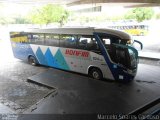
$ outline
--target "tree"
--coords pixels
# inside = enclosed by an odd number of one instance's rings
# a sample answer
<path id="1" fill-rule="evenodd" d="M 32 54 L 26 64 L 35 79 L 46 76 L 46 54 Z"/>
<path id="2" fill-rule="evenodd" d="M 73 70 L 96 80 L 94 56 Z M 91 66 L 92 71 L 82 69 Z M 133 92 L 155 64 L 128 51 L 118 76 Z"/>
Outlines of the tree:
<path id="1" fill-rule="evenodd" d="M 49 4 L 47 5 L 46 5 L 40 8 L 36 9 L 35 9 L 31 12 L 29 16 L 30 16 L 29 18 L 32 22 L 33 23 L 40 24 L 44 24 L 48 25 L 47 24 L 56 22 L 60 23 L 60 26 L 62 26 L 67 19 L 69 15 L 69 12 L 62 7 L 63 6 L 57 5 Z"/>
<path id="2" fill-rule="evenodd" d="M 28 24 L 29 22 L 25 17 L 19 16 L 14 18 L 14 22 L 12 23 L 17 24 Z"/>
<path id="3" fill-rule="evenodd" d="M 143 7 L 145 8 L 136 8 L 132 9 L 126 13 L 128 14 L 125 15 L 125 19 L 135 19 L 139 22 L 142 22 L 144 20 L 148 20 L 152 18 L 154 14 L 154 12 L 152 8 L 147 8 Z"/>

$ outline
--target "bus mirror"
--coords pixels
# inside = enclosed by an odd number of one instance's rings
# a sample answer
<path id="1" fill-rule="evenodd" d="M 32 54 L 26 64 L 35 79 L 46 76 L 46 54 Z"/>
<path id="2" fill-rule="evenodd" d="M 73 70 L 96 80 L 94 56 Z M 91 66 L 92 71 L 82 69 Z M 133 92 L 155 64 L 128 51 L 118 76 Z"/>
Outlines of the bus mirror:
<path id="1" fill-rule="evenodd" d="M 140 41 L 136 40 L 134 40 L 134 43 L 133 41 L 132 46 L 138 50 L 142 50 L 143 49 L 143 45 Z"/>

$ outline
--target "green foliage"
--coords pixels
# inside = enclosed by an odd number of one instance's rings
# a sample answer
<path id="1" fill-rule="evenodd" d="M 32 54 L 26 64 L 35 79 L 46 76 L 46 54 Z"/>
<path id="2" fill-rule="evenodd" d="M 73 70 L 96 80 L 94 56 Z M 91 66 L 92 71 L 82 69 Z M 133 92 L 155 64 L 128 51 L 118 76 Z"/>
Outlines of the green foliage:
<path id="1" fill-rule="evenodd" d="M 126 19 L 135 19 L 139 22 L 142 22 L 144 20 L 149 20 L 153 17 L 154 13 L 153 9 L 151 8 L 134 8 L 129 11 L 127 13 L 124 17 Z"/>
<path id="2" fill-rule="evenodd" d="M 57 5 L 49 4 L 47 5 L 46 5 L 40 8 L 36 9 L 34 9 L 29 15 L 29 19 L 33 22 L 31 23 L 42 24 L 47 24 L 56 22 L 60 23 L 61 27 L 67 19 L 69 15 L 69 12 L 62 7 L 63 6 Z"/>
<path id="3" fill-rule="evenodd" d="M 9 23 L 13 24 L 26 24 L 30 23 L 26 17 L 21 15 L 13 15 L 12 17 L 11 15 L 12 22 Z"/>

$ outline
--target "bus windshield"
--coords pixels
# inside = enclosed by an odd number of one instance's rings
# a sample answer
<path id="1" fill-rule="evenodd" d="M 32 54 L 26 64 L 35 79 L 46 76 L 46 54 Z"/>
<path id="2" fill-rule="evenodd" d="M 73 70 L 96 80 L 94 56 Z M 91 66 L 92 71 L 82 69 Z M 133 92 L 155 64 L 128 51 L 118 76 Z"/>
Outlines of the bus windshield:
<path id="1" fill-rule="evenodd" d="M 137 61 L 136 54 L 130 49 L 129 48 L 129 52 L 131 63 L 131 68 L 133 69 L 137 68 Z"/>

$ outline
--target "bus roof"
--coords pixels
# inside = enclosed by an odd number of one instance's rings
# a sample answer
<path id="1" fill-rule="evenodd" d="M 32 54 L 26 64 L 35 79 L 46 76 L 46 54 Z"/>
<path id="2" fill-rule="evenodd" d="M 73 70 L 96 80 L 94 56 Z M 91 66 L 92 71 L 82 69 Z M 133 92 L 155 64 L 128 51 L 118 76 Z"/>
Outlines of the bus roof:
<path id="1" fill-rule="evenodd" d="M 68 27 L 66 28 L 57 28 L 41 29 L 28 29 L 23 31 L 19 31 L 19 32 L 23 32 L 38 33 L 47 33 L 62 34 L 68 34 L 83 35 L 93 35 L 94 32 L 100 33 L 104 33 L 114 35 L 120 37 L 121 39 L 125 39 L 127 40 L 131 39 L 131 36 L 128 34 L 122 31 L 116 30 L 114 29 L 102 28 L 86 27 L 77 27 L 79 28 L 71 27 L 73 28 Z"/>

